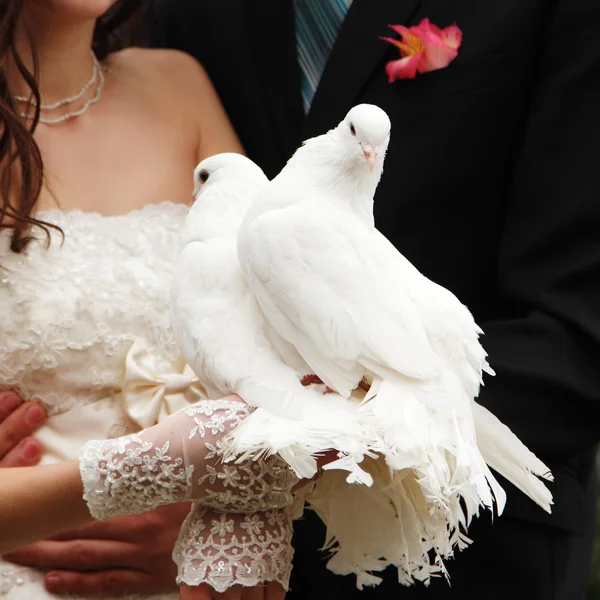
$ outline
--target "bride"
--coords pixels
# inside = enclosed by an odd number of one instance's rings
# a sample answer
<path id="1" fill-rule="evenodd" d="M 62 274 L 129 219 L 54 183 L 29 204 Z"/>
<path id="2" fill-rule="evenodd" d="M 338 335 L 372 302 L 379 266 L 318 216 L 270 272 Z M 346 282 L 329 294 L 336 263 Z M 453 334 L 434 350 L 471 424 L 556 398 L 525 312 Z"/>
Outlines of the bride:
<path id="1" fill-rule="evenodd" d="M 130 0 L 6 0 L 0 9 L 0 188 L 0 390 L 14 390 L 26 400 L 39 399 L 49 416 L 38 436 L 46 450 L 43 465 L 75 459 L 84 443 L 91 439 L 111 438 L 149 427 L 203 395 L 199 385 L 178 354 L 168 326 L 168 296 L 180 229 L 191 197 L 193 167 L 204 157 L 220 152 L 243 151 L 207 75 L 193 59 L 179 52 L 131 49 L 114 52 L 113 26 L 134 13 L 141 2 Z M 9 600 L 56 598 L 45 586 L 57 593 L 115 591 L 163 592 L 145 570 L 166 570 L 174 581 L 169 562 L 174 538 L 158 532 L 155 545 L 165 549 L 150 567 L 136 556 L 135 525 L 122 518 L 104 529 L 79 530 L 80 537 L 119 541 L 120 555 L 89 563 L 90 556 L 82 551 L 82 570 L 106 570 L 107 579 L 79 578 L 58 560 L 57 540 L 11 555 L 12 562 L 0 561 L 0 595 Z M 243 591 L 246 598 L 282 598 L 283 589 L 271 586 Z M 189 506 L 159 514 L 177 531 Z M 196 598 L 214 597 L 202 586 L 182 591 Z M 176 598 L 176 594 L 166 593 L 145 598 Z M 43 566 L 47 574 L 25 565 Z M 226 598 L 243 597 L 238 590 Z M 74 543 L 85 549 L 86 539 Z"/>

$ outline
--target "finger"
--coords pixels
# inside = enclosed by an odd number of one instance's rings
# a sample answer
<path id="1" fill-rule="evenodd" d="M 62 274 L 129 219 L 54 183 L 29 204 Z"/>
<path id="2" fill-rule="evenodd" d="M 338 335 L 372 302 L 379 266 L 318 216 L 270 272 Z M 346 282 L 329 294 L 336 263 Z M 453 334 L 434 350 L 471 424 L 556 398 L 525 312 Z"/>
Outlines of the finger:
<path id="1" fill-rule="evenodd" d="M 206 584 L 202 584 L 198 586 L 188 586 L 184 584 L 180 584 L 179 600 L 214 600 L 216 593 L 213 588 Z"/>
<path id="2" fill-rule="evenodd" d="M 22 399 L 19 395 L 12 391 L 7 391 L 0 393 L 0 423 L 4 421 L 12 412 L 22 405 L 24 401 Z"/>
<path id="3" fill-rule="evenodd" d="M 252 597 L 243 595 L 245 591 L 250 589 L 254 590 L 256 588 L 246 588 L 236 585 L 221 593 L 217 592 L 207 584 L 202 584 L 198 586 L 186 586 L 182 584 L 180 587 L 180 600 L 264 600 L 261 590 L 258 595 Z"/>
<path id="4" fill-rule="evenodd" d="M 235 585 L 224 592 L 220 593 L 213 592 L 213 596 L 215 600 L 242 600 L 242 596 L 245 589 L 248 589 L 241 586 Z M 259 597 L 261 600 L 263 599 Z"/>
<path id="5" fill-rule="evenodd" d="M 151 513 L 141 515 L 131 515 L 112 518 L 106 521 L 99 521 L 90 523 L 55 535 L 52 539 L 56 541 L 61 541 L 81 539 L 132 542 L 139 541 L 139 537 L 147 537 L 149 533 L 156 533 L 156 531 L 151 531 L 153 524 Z"/>
<path id="6" fill-rule="evenodd" d="M 188 586 L 183 583 L 180 587 L 179 600 L 284 600 L 285 592 L 283 588 L 278 584 L 260 585 L 253 587 L 234 586 L 222 593 L 218 593 L 211 587 L 206 584 L 198 586 Z"/>
<path id="7" fill-rule="evenodd" d="M 46 419 L 46 414 L 43 408 L 38 403 L 32 402 L 28 402 L 21 405 L 8 416 L 0 425 L 0 457 L 3 457 L 24 438 L 32 434 Z"/>
<path id="8" fill-rule="evenodd" d="M 50 539 L 57 541 L 63 541 L 79 539 L 114 540 L 117 539 L 124 541 L 127 530 L 124 521 L 129 520 L 129 517 L 119 517 L 104 521 L 99 521 L 59 533 Z"/>
<path id="9" fill-rule="evenodd" d="M 81 571 L 87 571 L 109 569 L 121 567 L 137 569 L 145 566 L 138 563 L 139 558 L 136 546 L 127 542 L 96 540 L 75 540 L 66 542 L 46 541 L 38 542 L 9 554 L 3 558 L 17 564 L 38 568 Z"/>
<path id="10" fill-rule="evenodd" d="M 159 533 L 165 531 L 165 527 L 177 520 L 177 532 L 181 523 L 190 510 L 190 503 L 182 503 L 169 505 L 141 515 L 116 517 L 102 522 L 94 522 L 56 535 L 51 539 L 59 541 L 79 539 L 108 540 L 115 540 L 135 543 L 141 540 L 146 541 L 148 537 L 154 537 Z"/>
<path id="11" fill-rule="evenodd" d="M 278 583 L 274 582 L 270 582 L 267 586 L 266 591 L 265 600 L 284 600 L 285 596 L 286 596 L 286 592 L 282 586 Z"/>
<path id="12" fill-rule="evenodd" d="M 244 589 L 242 595 L 242 600 L 265 600 L 267 597 L 267 587 L 264 585 L 259 585 L 259 586 L 247 588 Z"/>
<path id="13" fill-rule="evenodd" d="M 114 594 L 135 593 L 150 594 L 160 592 L 153 577 L 140 571 L 120 569 L 113 569 L 99 572 L 85 573 L 66 571 L 49 571 L 45 576 L 45 584 L 48 591 L 55 594 L 76 594 L 82 596 L 104 594 Z"/>
<path id="14" fill-rule="evenodd" d="M 8 452 L 0 461 L 0 468 L 5 468 L 24 467 L 36 465 L 40 460 L 42 456 L 44 448 L 40 441 L 33 437 L 26 437 L 15 447 Z"/>

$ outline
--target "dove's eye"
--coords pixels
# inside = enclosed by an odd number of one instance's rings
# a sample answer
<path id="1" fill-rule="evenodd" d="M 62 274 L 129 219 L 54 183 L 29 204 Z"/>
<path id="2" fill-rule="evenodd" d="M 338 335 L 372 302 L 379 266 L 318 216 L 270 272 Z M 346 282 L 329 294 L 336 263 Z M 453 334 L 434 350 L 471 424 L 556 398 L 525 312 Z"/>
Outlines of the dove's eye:
<path id="1" fill-rule="evenodd" d="M 350 123 L 350 131 L 353 136 L 356 136 L 356 130 L 353 123 Z"/>
<path id="2" fill-rule="evenodd" d="M 201 170 L 199 174 L 199 179 L 201 183 L 206 183 L 210 175 L 208 171 L 204 170 Z"/>

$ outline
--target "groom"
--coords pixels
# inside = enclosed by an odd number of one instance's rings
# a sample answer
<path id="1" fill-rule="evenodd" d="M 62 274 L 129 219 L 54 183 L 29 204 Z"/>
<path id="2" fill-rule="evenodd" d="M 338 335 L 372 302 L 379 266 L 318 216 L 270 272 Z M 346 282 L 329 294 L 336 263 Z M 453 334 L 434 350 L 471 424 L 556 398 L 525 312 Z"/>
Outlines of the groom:
<path id="1" fill-rule="evenodd" d="M 353 104 L 376 103 L 392 117 L 392 138 L 375 204 L 377 226 L 425 275 L 454 292 L 472 311 L 487 335 L 482 340 L 498 377 L 487 379 L 480 399 L 554 470 L 554 511 L 550 517 L 507 483 L 508 503 L 505 514 L 491 524 L 488 514 L 479 518 L 468 532 L 475 543 L 447 564 L 452 586 L 438 579 L 429 587 L 401 588 L 390 570 L 381 586 L 358 593 L 351 577 L 332 576 L 324 567 L 324 532 L 313 515 L 297 524 L 295 566 L 289 599 L 324 600 L 386 598 L 441 600 L 482 598 L 503 600 L 516 593 L 531 600 L 582 600 L 586 588 L 594 523 L 594 447 L 600 436 L 600 173 L 600 3 L 596 0 L 507 0 L 495 2 L 476 0 L 182 0 L 165 2 L 154 31 L 166 46 L 179 48 L 195 56 L 209 72 L 247 152 L 272 178 L 302 141 L 336 125 Z M 416 25 L 424 18 L 441 27 L 457 23 L 465 37 L 456 60 L 445 69 L 389 83 L 385 71 L 386 62 L 399 58 L 398 50 L 379 37 L 393 35 L 387 24 Z"/>

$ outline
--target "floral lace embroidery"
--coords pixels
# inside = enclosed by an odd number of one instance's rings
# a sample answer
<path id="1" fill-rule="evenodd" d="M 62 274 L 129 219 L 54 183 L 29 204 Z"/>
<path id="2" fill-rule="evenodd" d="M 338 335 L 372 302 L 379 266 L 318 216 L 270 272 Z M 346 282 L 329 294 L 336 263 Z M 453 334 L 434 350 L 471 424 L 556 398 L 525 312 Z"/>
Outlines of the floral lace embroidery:
<path id="1" fill-rule="evenodd" d="M 93 403 L 119 392 L 123 375 L 124 357 L 135 338 L 145 338 L 160 358 L 171 361 L 178 355 L 170 330 L 167 307 L 172 274 L 179 245 L 180 229 L 187 211 L 185 205 L 163 202 L 116 217 L 104 217 L 100 214 L 58 210 L 42 211 L 40 217 L 61 227 L 65 233 L 64 244 L 59 233 L 51 230 L 52 245 L 47 250 L 39 233 L 40 242 L 33 242 L 23 254 L 12 253 L 9 248 L 10 231 L 0 233 L 0 389 L 15 389 L 27 399 L 39 398 L 51 416 L 63 413 L 77 406 Z"/>
<path id="2" fill-rule="evenodd" d="M 273 456 L 266 460 L 247 461 L 234 464 L 225 464 L 220 460 L 215 461 L 215 465 L 205 464 L 206 473 L 194 481 L 194 485 L 204 489 L 205 496 L 202 501 L 203 506 L 229 512 L 250 513 L 268 508 L 280 508 L 290 505 L 293 501 L 290 491 L 298 482 L 298 478 L 278 456 Z M 225 400 L 199 402 L 183 410 L 194 420 L 195 427 L 190 431 L 189 440 L 199 437 L 204 441 L 203 447 L 209 452 L 205 455 L 206 460 L 222 459 L 226 433 L 232 431 L 251 410 L 247 405 Z M 207 433 L 214 436 L 213 440 L 207 437 Z M 209 417 L 208 421 L 200 417 Z"/>
<path id="3" fill-rule="evenodd" d="M 124 514 L 144 512 L 165 504 L 193 499 L 202 501 L 204 506 L 224 511 L 248 513 L 287 506 L 292 503 L 291 490 L 298 480 L 281 459 L 275 456 L 263 461 L 250 461 L 238 464 L 223 464 L 221 450 L 223 438 L 238 425 L 251 409 L 241 402 L 222 400 L 203 400 L 180 411 L 150 429 L 118 439 L 91 441 L 84 445 L 80 459 L 80 470 L 84 486 L 84 497 L 94 518 L 103 519 Z"/>
<path id="4" fill-rule="evenodd" d="M 168 455 L 170 442 L 166 442 L 160 447 L 154 447 L 151 442 L 144 442 L 137 433 L 114 440 L 88 442 L 82 450 L 80 461 L 80 469 L 85 491 L 84 496 L 91 514 L 96 519 L 100 520 L 125 514 L 133 514 L 145 512 L 166 504 L 185 499 L 193 466 L 184 467 L 182 458 L 173 459 Z"/>
<path id="5" fill-rule="evenodd" d="M 293 550 L 291 544 L 292 531 L 290 519 L 281 509 L 248 515 L 234 514 L 224 514 L 196 505 L 183 525 L 172 557 L 178 566 L 177 582 L 195 586 L 206 582 L 218 592 L 223 592 L 235 584 L 251 587 L 267 582 L 279 582 L 287 591 L 292 566 Z"/>

